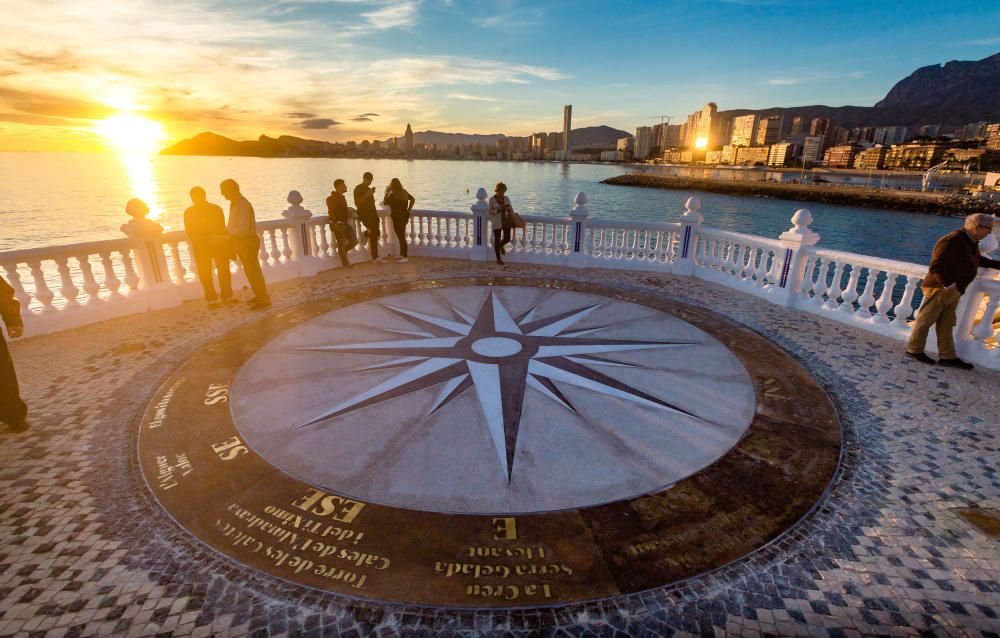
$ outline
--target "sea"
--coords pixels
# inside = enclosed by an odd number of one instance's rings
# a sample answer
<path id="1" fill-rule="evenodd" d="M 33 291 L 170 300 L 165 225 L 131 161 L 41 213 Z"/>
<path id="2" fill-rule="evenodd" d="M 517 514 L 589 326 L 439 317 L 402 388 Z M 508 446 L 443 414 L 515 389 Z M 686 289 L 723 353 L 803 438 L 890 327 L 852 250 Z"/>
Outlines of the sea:
<path id="1" fill-rule="evenodd" d="M 224 204 L 217 185 L 225 178 L 235 179 L 254 206 L 259 220 L 277 218 L 286 207 L 289 190 L 298 190 L 304 198 L 303 206 L 317 214 L 325 214 L 325 200 L 336 178 L 344 178 L 350 190 L 367 170 L 373 173 L 378 193 L 395 176 L 416 199 L 416 209 L 468 210 L 481 186 L 491 193 L 496 182 L 504 181 L 515 209 L 524 214 L 567 216 L 577 193 L 586 193 L 592 218 L 677 222 L 689 195 L 699 196 L 706 226 L 775 238 L 791 226 L 790 219 L 798 207 L 812 210 L 814 222 L 811 227 L 821 235 L 820 247 L 926 264 L 936 238 L 961 225 L 961 219 L 925 214 L 755 197 L 607 185 L 600 180 L 627 172 L 622 166 L 598 164 L 436 160 L 150 156 L 68 153 L 0 153 L 0 252 L 122 237 L 119 226 L 128 220 L 124 210 L 127 199 L 138 196 L 149 204 L 153 217 L 168 229 L 181 229 L 183 211 L 190 203 L 188 193 L 192 186 L 204 186 L 212 202 Z"/>

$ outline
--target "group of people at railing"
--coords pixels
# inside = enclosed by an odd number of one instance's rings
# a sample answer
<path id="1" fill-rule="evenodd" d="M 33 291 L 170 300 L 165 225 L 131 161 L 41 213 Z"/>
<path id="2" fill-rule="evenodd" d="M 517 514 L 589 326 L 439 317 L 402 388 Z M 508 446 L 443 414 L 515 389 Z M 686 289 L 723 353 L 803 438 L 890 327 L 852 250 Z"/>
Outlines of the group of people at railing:
<path id="1" fill-rule="evenodd" d="M 922 281 L 923 302 L 913 323 L 905 354 L 922 363 L 969 369 L 974 366 L 957 357 L 953 332 L 956 325 L 959 301 L 982 267 L 1000 270 L 1000 262 L 980 255 L 979 243 L 993 232 L 994 218 L 986 213 L 967 216 L 963 227 L 940 238 L 935 245 L 927 272 Z M 229 261 L 239 259 L 254 294 L 248 302 L 252 309 L 264 309 L 271 304 L 259 259 L 260 243 L 253 206 L 242 193 L 235 180 L 227 179 L 220 184 L 220 193 L 230 204 L 228 221 L 220 206 L 209 202 L 204 188 L 195 186 L 190 192 L 192 204 L 184 213 L 185 229 L 201 284 L 210 307 L 234 302 Z M 20 397 L 15 371 L 6 340 L 0 337 L 0 420 L 16 431 L 27 427 L 27 409 Z M 358 244 L 346 198 L 347 187 L 343 179 L 337 179 L 327 203 L 331 228 L 343 266 L 350 266 L 347 252 Z M 497 262 L 502 264 L 506 246 L 511 243 L 511 231 L 524 224 L 513 210 L 505 184 L 500 182 L 485 211 L 493 228 L 493 246 Z M 365 173 L 361 183 L 353 190 L 357 215 L 367 234 L 366 240 L 373 260 L 384 261 L 377 251 L 382 229 L 375 203 L 372 173 Z M 400 246 L 401 262 L 407 259 L 406 229 L 415 200 L 395 177 L 386 188 L 382 201 L 389 206 L 391 219 Z M 23 327 L 16 290 L 0 276 L 0 314 L 12 339 L 21 336 Z M 939 361 L 932 360 L 924 351 L 929 331 L 932 326 L 937 330 Z M 144 218 L 149 210 L 141 200 L 132 199 L 125 209 L 137 219 Z M 997 303 L 992 303 L 982 321 L 992 323 Z M 215 275 L 219 283 L 219 292 L 214 287 Z"/>

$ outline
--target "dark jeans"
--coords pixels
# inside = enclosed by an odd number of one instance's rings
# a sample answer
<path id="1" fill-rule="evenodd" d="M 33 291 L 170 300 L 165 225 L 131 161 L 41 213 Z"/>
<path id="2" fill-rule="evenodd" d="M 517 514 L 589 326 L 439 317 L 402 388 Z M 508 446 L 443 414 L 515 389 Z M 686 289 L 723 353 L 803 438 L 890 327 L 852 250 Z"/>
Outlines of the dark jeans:
<path id="1" fill-rule="evenodd" d="M 406 239 L 406 227 L 409 221 L 410 214 L 404 210 L 402 213 L 392 213 L 391 218 L 393 227 L 399 243 L 400 252 L 400 256 L 405 259 L 408 255 L 408 245 Z"/>
<path id="2" fill-rule="evenodd" d="M 213 281 L 213 264 L 218 273 L 219 293 L 223 300 L 229 300 L 233 294 L 231 283 L 231 273 L 229 267 L 229 260 L 224 247 L 200 242 L 192 242 L 192 251 L 198 275 L 207 301 L 212 302 L 218 298 Z"/>
<path id="3" fill-rule="evenodd" d="M 20 397 L 18 384 L 15 371 L 6 340 L 0 334 L 0 421 L 12 425 L 20 425 L 25 421 L 27 413 L 27 407 Z"/>
<path id="4" fill-rule="evenodd" d="M 350 265 L 348 257 L 348 252 L 353 248 L 351 238 L 351 234 L 346 223 L 342 222 L 331 224 L 332 235 L 337 247 L 337 251 L 341 261 L 342 266 L 346 267 Z"/>
<path id="5" fill-rule="evenodd" d="M 370 216 L 365 215 L 360 217 L 362 223 L 369 234 L 368 243 L 372 260 L 378 259 L 379 255 L 380 226 L 378 215 Z"/>
<path id="6" fill-rule="evenodd" d="M 269 301 L 269 297 L 258 257 L 260 245 L 260 240 L 257 235 L 246 237 L 233 237 L 232 240 L 235 246 L 237 254 L 252 290 L 255 298 L 260 301 L 265 302 Z"/>
<path id="7" fill-rule="evenodd" d="M 502 250 L 503 246 L 511 243 L 511 228 L 493 229 L 493 243 L 497 261 L 501 261 Z"/>

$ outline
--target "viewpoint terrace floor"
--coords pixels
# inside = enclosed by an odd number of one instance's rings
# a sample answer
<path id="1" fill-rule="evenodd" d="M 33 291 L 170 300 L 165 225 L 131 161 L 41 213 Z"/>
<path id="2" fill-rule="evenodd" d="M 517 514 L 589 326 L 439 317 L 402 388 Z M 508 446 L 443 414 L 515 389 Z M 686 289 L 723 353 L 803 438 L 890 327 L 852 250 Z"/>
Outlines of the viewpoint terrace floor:
<path id="1" fill-rule="evenodd" d="M 31 430 L 22 434 L 2 433 L 0 635 L 132 636 L 497 635 L 623 636 L 686 635 L 1000 635 L 1000 543 L 958 515 L 963 508 L 1000 509 L 1000 478 L 997 473 L 1000 426 L 1000 373 L 929 368 L 903 358 L 902 344 L 693 279 L 629 272 L 493 264 L 416 258 L 408 264 L 364 264 L 347 273 L 337 270 L 273 286 L 272 316 L 306 300 L 406 280 L 444 279 L 503 273 L 504 277 L 561 279 L 598 283 L 701 306 L 739 322 L 775 342 L 808 368 L 836 403 L 845 432 L 840 473 L 818 509 L 778 541 L 725 568 L 678 585 L 601 602 L 519 611 L 456 611 L 359 602 L 289 584 L 229 562 L 188 535 L 156 504 L 139 474 L 136 457 L 137 426 L 150 398 L 165 378 L 198 349 L 232 329 L 261 319 L 241 306 L 210 312 L 199 302 L 12 343 L 12 350 L 31 413 Z"/>

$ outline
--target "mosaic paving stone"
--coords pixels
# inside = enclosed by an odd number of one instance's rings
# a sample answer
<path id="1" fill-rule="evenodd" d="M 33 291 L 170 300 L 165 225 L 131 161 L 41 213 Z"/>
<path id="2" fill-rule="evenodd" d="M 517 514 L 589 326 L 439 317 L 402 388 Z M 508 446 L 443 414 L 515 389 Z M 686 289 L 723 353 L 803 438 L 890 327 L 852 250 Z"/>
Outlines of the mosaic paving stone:
<path id="1" fill-rule="evenodd" d="M 821 383 L 838 408 L 845 434 L 838 477 L 815 511 L 774 542 L 729 565 L 673 585 L 610 599 L 558 607 L 501 611 L 452 610 L 364 602 L 305 588 L 235 564 L 188 535 L 153 499 L 140 476 L 135 445 L 140 418 L 157 388 L 190 357 L 228 332 L 263 318 L 240 307 L 211 311 L 198 303 L 12 343 L 12 351 L 31 411 L 32 429 L 22 434 L 3 433 L 1 482 L 0 636 L 374 635 L 529 636 L 788 635 L 818 636 L 917 635 L 1000 635 L 1000 545 L 957 513 L 964 508 L 1000 508 L 1000 480 L 997 475 L 1000 374 L 931 368 L 906 360 L 896 342 L 696 280 L 639 273 L 480 264 L 416 258 L 407 265 L 369 265 L 274 286 L 273 317 L 304 302 L 405 281 L 436 281 L 478 276 L 557 279 L 615 287 L 708 309 L 760 333 L 797 359 Z"/>

